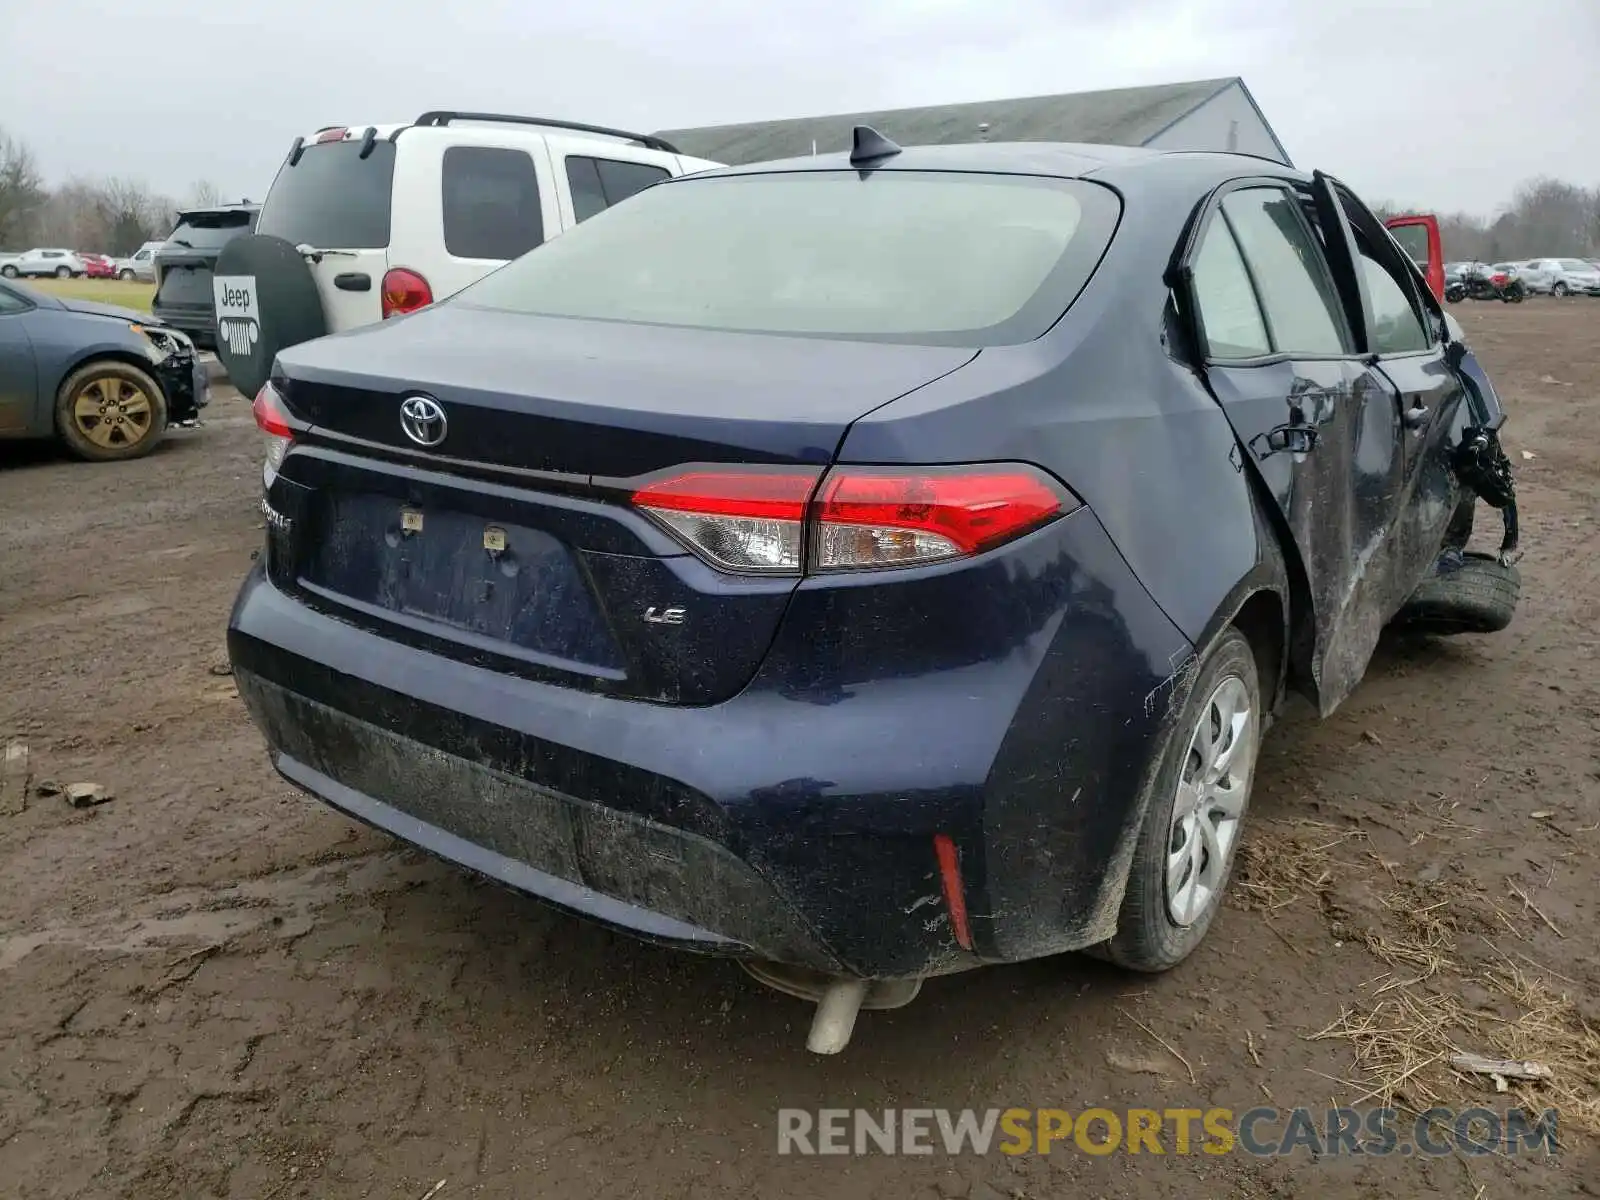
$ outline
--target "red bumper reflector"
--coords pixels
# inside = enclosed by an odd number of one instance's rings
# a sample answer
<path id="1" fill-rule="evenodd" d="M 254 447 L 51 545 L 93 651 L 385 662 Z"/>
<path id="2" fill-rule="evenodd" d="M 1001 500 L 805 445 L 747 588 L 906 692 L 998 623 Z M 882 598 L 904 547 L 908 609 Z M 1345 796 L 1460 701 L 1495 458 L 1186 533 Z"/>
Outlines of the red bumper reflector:
<path id="1" fill-rule="evenodd" d="M 953 932 L 958 945 L 965 950 L 972 950 L 972 940 L 961 875 L 960 875 L 958 850 L 950 837 L 945 834 L 938 834 L 933 838 L 939 866 L 944 898 L 949 915 Z"/>

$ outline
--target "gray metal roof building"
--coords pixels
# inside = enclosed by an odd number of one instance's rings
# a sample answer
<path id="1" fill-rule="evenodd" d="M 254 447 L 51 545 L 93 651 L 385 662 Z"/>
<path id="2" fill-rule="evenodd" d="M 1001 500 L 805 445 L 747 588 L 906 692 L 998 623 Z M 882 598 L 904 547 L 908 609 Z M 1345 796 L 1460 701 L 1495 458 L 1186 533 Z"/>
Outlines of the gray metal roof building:
<path id="1" fill-rule="evenodd" d="M 1289 164 L 1291 160 L 1240 77 L 1163 85 L 957 104 L 661 131 L 660 135 L 690 155 L 735 165 L 849 149 L 852 127 L 865 123 L 904 146 L 981 141 L 1053 141 L 1195 150 L 1233 150 Z"/>

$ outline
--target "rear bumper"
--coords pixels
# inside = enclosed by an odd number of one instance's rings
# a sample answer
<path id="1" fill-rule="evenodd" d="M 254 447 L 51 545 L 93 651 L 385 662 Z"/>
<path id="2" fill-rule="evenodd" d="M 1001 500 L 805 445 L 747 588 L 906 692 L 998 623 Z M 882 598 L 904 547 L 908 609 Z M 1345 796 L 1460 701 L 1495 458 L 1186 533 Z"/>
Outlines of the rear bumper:
<path id="1" fill-rule="evenodd" d="M 254 569 L 229 619 L 229 650 L 242 695 L 281 774 L 338 809 L 448 859 L 567 910 L 650 939 L 693 949 L 881 978 L 937 973 L 979 961 L 1011 961 L 1083 947 L 1111 934 L 1151 761 L 1192 649 L 1133 578 L 1092 514 L 1083 512 L 1018 543 L 984 568 L 1039 604 L 1027 629 L 979 629 L 989 653 L 897 677 L 861 642 L 830 649 L 794 631 L 850 616 L 875 588 L 802 586 L 757 678 L 730 702 L 698 708 L 607 698 L 447 660 L 351 626 L 285 595 Z M 937 832 L 957 843 L 972 949 L 956 942 L 932 843 Z"/>

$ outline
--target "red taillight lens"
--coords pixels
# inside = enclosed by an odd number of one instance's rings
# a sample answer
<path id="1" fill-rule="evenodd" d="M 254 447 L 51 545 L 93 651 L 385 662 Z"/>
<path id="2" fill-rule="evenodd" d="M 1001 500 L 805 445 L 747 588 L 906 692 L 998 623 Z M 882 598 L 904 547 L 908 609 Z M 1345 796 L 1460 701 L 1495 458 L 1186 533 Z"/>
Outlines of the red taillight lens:
<path id="1" fill-rule="evenodd" d="M 267 435 L 263 476 L 263 487 L 270 485 L 290 448 L 294 431 L 289 414 L 277 390 L 268 381 L 259 390 L 252 404 L 253 415 L 259 428 Z"/>
<path id="2" fill-rule="evenodd" d="M 324 130 L 316 136 L 316 143 L 324 143 L 343 140 L 348 131 L 347 127 L 337 127 Z"/>
<path id="3" fill-rule="evenodd" d="M 271 383 L 267 382 L 261 388 L 254 399 L 252 407 L 255 420 L 261 430 L 270 435 L 288 439 L 293 433 L 288 413 L 280 395 Z"/>
<path id="4" fill-rule="evenodd" d="M 826 571 L 914 564 L 975 554 L 1010 540 L 1077 506 L 1053 480 L 1030 466 L 1010 465 L 993 467 L 898 469 L 842 468 L 830 473 L 814 505 L 815 536 L 809 561 L 814 569 Z"/>
<path id="5" fill-rule="evenodd" d="M 649 484 L 635 492 L 632 499 L 697 554 L 718 568 L 738 574 L 799 574 L 802 564 L 803 532 L 807 504 L 821 474 L 820 468 L 771 471 L 709 468 L 702 470 L 689 470 Z"/>
<path id="6" fill-rule="evenodd" d="M 717 568 L 737 574 L 801 574 L 909 566 L 972 556 L 1009 541 L 1081 506 L 1079 499 L 1043 472 L 1024 464 L 915 468 L 833 468 L 818 489 L 818 469 L 695 468 L 649 484 L 635 492 L 632 499 L 699 556 Z"/>
<path id="7" fill-rule="evenodd" d="M 383 319 L 417 310 L 432 303 L 433 297 L 430 286 L 424 277 L 417 272 L 404 268 L 392 268 L 385 273 L 381 286 L 381 314 Z"/>

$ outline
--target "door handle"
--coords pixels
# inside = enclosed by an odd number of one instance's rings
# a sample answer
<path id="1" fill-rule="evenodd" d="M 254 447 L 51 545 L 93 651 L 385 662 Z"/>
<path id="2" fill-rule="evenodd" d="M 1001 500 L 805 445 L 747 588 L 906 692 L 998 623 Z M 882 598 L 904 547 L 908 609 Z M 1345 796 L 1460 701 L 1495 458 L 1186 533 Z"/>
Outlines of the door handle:
<path id="1" fill-rule="evenodd" d="M 1274 428 L 1253 438 L 1250 444 L 1252 451 L 1260 458 L 1265 458 L 1273 454 L 1287 451 L 1299 454 L 1313 451 L 1318 443 L 1320 432 L 1317 426 L 1305 424 L 1288 424 Z"/>
<path id="2" fill-rule="evenodd" d="M 341 290 L 360 292 L 370 291 L 373 282 L 369 274 L 362 272 L 348 272 L 337 275 L 334 280 L 335 287 Z"/>

